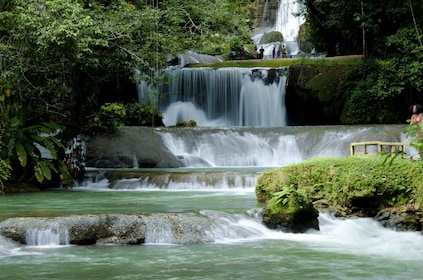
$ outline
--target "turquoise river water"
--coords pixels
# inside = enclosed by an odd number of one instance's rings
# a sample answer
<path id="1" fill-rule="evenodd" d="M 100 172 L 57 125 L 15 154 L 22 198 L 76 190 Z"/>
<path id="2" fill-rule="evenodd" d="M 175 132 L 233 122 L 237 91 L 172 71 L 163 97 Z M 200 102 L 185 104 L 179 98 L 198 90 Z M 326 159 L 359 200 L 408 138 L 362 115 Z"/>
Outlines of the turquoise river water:
<path id="1" fill-rule="evenodd" d="M 256 200 L 254 189 L 255 179 L 264 169 L 249 170 L 206 171 L 205 176 L 220 173 L 233 182 L 230 186 L 222 181 L 216 182 L 213 188 L 203 186 L 196 188 L 197 181 L 165 189 L 152 188 L 142 180 L 132 179 L 120 180 L 117 188 L 111 190 L 109 182 L 105 179 L 94 180 L 68 190 L 57 190 L 37 193 L 15 194 L 0 197 L 0 221 L 12 217 L 50 217 L 77 214 L 121 213 L 125 214 L 178 213 L 182 215 L 196 214 L 210 217 L 218 225 L 214 231 L 209 233 L 215 242 L 201 244 L 179 245 L 167 243 L 166 235 L 151 237 L 143 245 L 119 246 L 92 245 L 88 246 L 62 245 L 53 244 L 17 245 L 0 236 L 0 279 L 423 279 L 423 235 L 415 232 L 398 232 L 381 227 L 372 220 L 363 218 L 340 220 L 328 214 L 320 214 L 319 219 L 321 230 L 298 234 L 285 233 L 265 228 L 255 217 L 252 210 L 260 207 Z M 190 169 L 185 174 L 197 173 Z"/>

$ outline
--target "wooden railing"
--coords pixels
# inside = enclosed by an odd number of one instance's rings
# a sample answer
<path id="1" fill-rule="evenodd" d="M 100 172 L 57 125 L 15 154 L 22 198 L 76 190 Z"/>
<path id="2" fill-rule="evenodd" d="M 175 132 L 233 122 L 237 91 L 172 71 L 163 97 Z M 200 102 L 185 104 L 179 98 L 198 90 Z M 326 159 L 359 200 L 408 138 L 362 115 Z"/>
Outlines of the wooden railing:
<path id="1" fill-rule="evenodd" d="M 390 153 L 403 152 L 404 150 L 404 146 L 408 146 L 409 144 L 410 143 L 394 142 L 389 142 L 373 141 L 369 141 L 367 142 L 355 142 L 350 144 L 350 152 L 351 156 L 352 156 L 360 154 L 368 154 L 368 149 L 367 151 L 368 146 L 376 146 L 378 152 L 382 152 L 383 150 L 390 151 L 392 152 Z M 356 147 L 361 147 L 361 151 L 357 151 Z"/>

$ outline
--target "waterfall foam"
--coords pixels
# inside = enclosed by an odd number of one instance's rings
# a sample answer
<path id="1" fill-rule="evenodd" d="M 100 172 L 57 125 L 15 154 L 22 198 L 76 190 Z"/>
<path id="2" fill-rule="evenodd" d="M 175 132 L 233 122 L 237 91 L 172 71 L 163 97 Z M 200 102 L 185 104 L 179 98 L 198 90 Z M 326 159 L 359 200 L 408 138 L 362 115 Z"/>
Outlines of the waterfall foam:
<path id="1" fill-rule="evenodd" d="M 265 127 L 286 125 L 284 102 L 286 77 L 283 69 L 255 69 L 231 68 L 213 69 L 209 68 L 181 69 L 171 68 L 166 71 L 166 79 L 157 90 L 160 94 L 159 106 L 164 116 L 164 125 L 169 126 L 174 125 L 178 122 L 192 120 L 196 121 L 198 126 L 254 126 Z M 141 84 L 139 88 L 139 100 L 149 100 L 149 89 Z M 272 71 L 272 75 L 267 74 Z"/>
<path id="2" fill-rule="evenodd" d="M 293 42 L 297 40 L 297 38 L 301 24 L 303 24 L 305 21 L 304 17 L 296 15 L 300 12 L 300 5 L 297 1 L 287 0 L 280 0 L 280 2 L 277 14 L 275 25 L 275 30 L 276 30 L 282 33 L 284 38 L 285 42 Z"/>
<path id="3" fill-rule="evenodd" d="M 26 237 L 26 244 L 29 246 L 34 246 L 53 247 L 63 245 L 69 245 L 69 235 L 68 230 L 63 228 L 51 227 L 52 228 L 38 229 L 28 229 Z"/>
<path id="4" fill-rule="evenodd" d="M 19 247 L 17 245 L 9 240 L 5 239 L 4 237 L 0 235 L 0 259 L 8 256 L 14 255 L 14 251 Z"/>

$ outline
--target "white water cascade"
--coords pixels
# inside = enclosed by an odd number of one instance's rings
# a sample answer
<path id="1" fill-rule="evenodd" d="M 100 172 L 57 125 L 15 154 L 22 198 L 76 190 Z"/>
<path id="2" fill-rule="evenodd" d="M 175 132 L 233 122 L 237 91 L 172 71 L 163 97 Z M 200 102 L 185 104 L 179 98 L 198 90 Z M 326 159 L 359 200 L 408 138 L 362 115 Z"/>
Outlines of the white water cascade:
<path id="1" fill-rule="evenodd" d="M 164 116 L 164 122 L 166 126 L 174 125 L 178 122 L 193 120 L 200 126 L 243 126 L 266 127 L 278 127 L 286 125 L 286 113 L 284 105 L 286 76 L 283 69 L 255 69 L 233 68 L 216 69 L 204 68 L 190 69 L 186 68 L 182 69 L 177 68 L 166 70 L 166 79 L 159 88 L 160 95 L 159 106 Z M 142 83 L 139 87 L 140 101 L 148 99 L 148 87 Z"/>
<path id="2" fill-rule="evenodd" d="M 301 4 L 294 0 L 279 0 L 279 4 L 275 22 L 270 25 L 262 24 L 262 25 L 253 37 L 253 39 L 257 48 L 264 47 L 264 54 L 265 58 L 271 58 L 273 47 L 275 47 L 277 52 L 282 45 L 286 47 L 287 57 L 292 57 L 297 56 L 300 52 L 297 39 L 300 27 L 305 21 L 304 17 L 298 15 L 301 8 Z M 283 35 L 284 41 L 282 42 L 273 42 L 265 44 L 259 44 L 260 40 L 264 33 L 264 32 L 277 31 Z M 267 2 L 264 9 L 267 7 Z"/>
<path id="3" fill-rule="evenodd" d="M 54 227 L 49 228 L 41 229 L 28 229 L 26 236 L 26 244 L 29 246 L 34 246 L 53 247 L 63 245 L 69 245 L 69 234 L 67 229 L 61 228 L 61 229 Z"/>

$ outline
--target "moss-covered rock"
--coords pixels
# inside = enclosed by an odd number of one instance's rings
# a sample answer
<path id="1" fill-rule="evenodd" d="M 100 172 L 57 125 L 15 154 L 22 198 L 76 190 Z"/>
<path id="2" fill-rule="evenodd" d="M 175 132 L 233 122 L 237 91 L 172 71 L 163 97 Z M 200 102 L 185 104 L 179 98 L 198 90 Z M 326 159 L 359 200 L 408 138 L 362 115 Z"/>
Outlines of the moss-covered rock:
<path id="1" fill-rule="evenodd" d="M 388 211 L 399 222 L 391 221 L 383 223 L 387 226 L 394 227 L 400 223 L 402 229 L 421 229 L 423 208 L 423 176 L 421 162 L 398 157 L 391 161 L 391 157 L 382 155 L 367 155 L 344 158 L 315 158 L 296 164 L 268 171 L 261 175 L 258 179 L 256 190 L 257 199 L 261 202 L 266 202 L 265 212 L 270 220 L 279 220 L 278 211 L 285 211 L 281 205 L 279 210 L 275 210 L 275 205 L 273 201 L 280 193 L 289 190 L 295 190 L 308 196 L 315 207 L 321 209 L 325 208 L 342 217 L 354 216 L 365 217 L 376 217 L 380 213 L 386 213 L 379 220 L 386 219 Z M 303 208 L 309 208 L 308 201 L 302 199 Z M 398 219 L 401 215 L 407 218 Z M 397 209 L 408 209 L 403 211 Z"/>
<path id="2" fill-rule="evenodd" d="M 350 72 L 355 70 L 355 66 L 349 65 L 312 65 L 298 64 L 290 67 L 289 69 L 286 98 L 287 112 L 290 115 L 295 117 L 291 122 L 302 125 L 309 124 L 331 123 L 336 124 L 341 123 L 341 118 L 348 93 L 345 88 L 349 81 Z"/>
<path id="3" fill-rule="evenodd" d="M 318 212 L 314 207 L 310 197 L 305 193 L 297 189 L 289 187 L 278 192 L 274 193 L 268 202 L 263 217 L 263 221 L 268 227 L 282 229 L 283 231 L 296 232 L 303 232 L 311 228 L 315 229 L 319 229 L 318 220 Z"/>
<path id="4" fill-rule="evenodd" d="M 272 31 L 270 32 L 264 33 L 260 40 L 260 44 L 264 44 L 276 42 L 283 42 L 283 34 L 278 31 Z"/>

